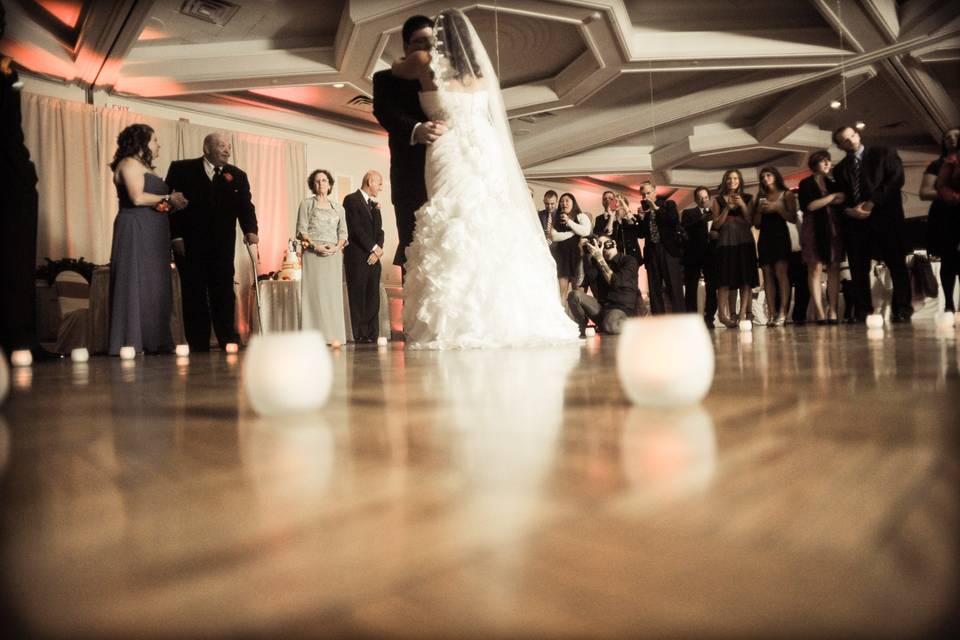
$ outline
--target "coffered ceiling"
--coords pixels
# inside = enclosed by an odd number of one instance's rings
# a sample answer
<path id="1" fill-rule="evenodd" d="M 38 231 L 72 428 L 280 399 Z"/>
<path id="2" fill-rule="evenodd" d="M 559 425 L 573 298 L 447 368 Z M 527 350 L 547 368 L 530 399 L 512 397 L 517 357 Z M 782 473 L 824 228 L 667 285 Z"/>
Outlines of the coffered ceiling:
<path id="1" fill-rule="evenodd" d="M 369 103 L 372 75 L 400 53 L 399 29 L 407 15 L 431 15 L 448 6 L 461 6 L 473 21 L 500 73 L 520 161 L 531 178 L 594 177 L 598 183 L 634 186 L 651 175 L 661 184 L 682 188 L 717 182 L 724 167 L 742 167 L 749 179 L 761 165 L 775 164 L 788 174 L 802 171 L 807 152 L 830 145 L 830 131 L 841 123 L 864 121 L 864 136 L 875 143 L 897 145 L 907 162 L 922 163 L 936 147 L 941 129 L 960 123 L 960 14 L 951 0 L 496 0 L 485 2 L 393 0 L 4 0 L 9 27 L 0 48 L 32 72 L 114 92 L 156 99 L 233 101 L 295 111 L 365 129 L 378 130 Z"/>

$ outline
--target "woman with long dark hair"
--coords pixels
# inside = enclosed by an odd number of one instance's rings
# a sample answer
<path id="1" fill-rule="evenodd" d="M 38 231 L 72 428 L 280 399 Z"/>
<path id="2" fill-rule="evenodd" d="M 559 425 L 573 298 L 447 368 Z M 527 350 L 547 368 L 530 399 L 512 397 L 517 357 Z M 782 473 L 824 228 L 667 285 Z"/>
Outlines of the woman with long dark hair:
<path id="1" fill-rule="evenodd" d="M 843 251 L 840 228 L 840 212 L 836 207 L 844 202 L 844 195 L 831 177 L 832 162 L 828 151 L 821 150 L 811 154 L 807 164 L 813 174 L 800 182 L 798 194 L 800 208 L 803 212 L 801 231 L 801 250 L 803 259 L 807 266 L 809 286 L 818 324 L 837 324 L 840 283 L 840 265 L 843 259 Z M 824 311 L 821 292 L 821 280 L 824 267 L 827 271 L 827 294 L 829 306 L 829 317 Z"/>
<path id="2" fill-rule="evenodd" d="M 146 124 L 133 124 L 124 129 L 117 138 L 118 148 L 110 165 L 119 201 L 119 211 L 114 223 L 111 257 L 111 304 L 109 354 L 118 355 L 122 346 L 133 346 L 137 352 L 166 353 L 173 351 L 173 343 L 170 327 L 171 307 L 170 238 L 168 212 L 187 206 L 187 201 L 180 192 L 171 193 L 165 182 L 153 171 L 160 147 L 155 131 Z"/>
<path id="3" fill-rule="evenodd" d="M 716 197 L 711 205 L 714 222 L 712 228 L 718 232 L 718 315 L 720 322 L 729 328 L 737 328 L 737 319 L 749 319 L 752 296 L 752 288 L 759 285 L 756 247 L 751 229 L 751 209 L 752 197 L 744 191 L 742 173 L 735 168 L 724 172 Z M 738 316 L 731 315 L 731 291 L 740 293 L 740 311 Z"/>
<path id="4" fill-rule="evenodd" d="M 919 193 L 921 200 L 932 201 L 928 218 L 928 252 L 941 257 L 940 277 L 945 299 L 945 311 L 955 311 L 954 294 L 955 282 L 960 272 L 960 162 L 958 162 L 958 138 L 960 138 L 960 128 L 954 127 L 944 132 L 942 137 L 941 156 L 927 167 L 924 173 Z"/>
<path id="5" fill-rule="evenodd" d="M 768 326 L 783 326 L 786 320 L 791 290 L 788 273 L 788 262 L 791 252 L 790 237 L 787 222 L 797 223 L 797 199 L 795 194 L 787 188 L 781 175 L 775 167 L 769 166 L 760 169 L 758 193 L 751 210 L 754 225 L 760 229 L 759 239 L 757 243 L 758 257 L 764 276 L 764 287 L 769 320 Z M 779 286 L 779 300 L 776 294 Z"/>

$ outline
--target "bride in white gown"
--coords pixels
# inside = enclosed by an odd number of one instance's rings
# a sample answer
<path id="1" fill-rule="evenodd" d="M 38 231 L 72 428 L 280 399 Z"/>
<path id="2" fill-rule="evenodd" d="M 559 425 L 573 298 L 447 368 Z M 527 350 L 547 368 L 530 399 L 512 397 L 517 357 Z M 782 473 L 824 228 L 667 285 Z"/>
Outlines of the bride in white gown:
<path id="1" fill-rule="evenodd" d="M 394 76 L 421 81 L 420 102 L 430 120 L 445 122 L 446 131 L 427 148 L 425 175 L 428 200 L 416 213 L 416 228 L 412 244 L 408 247 L 404 291 L 404 328 L 410 348 L 439 349 L 536 345 L 577 341 L 579 327 L 565 314 L 558 292 L 556 269 L 515 154 L 498 83 L 485 50 L 468 19 L 459 9 L 441 11 L 434 26 L 435 44 L 430 52 L 416 51 L 393 65 Z"/>

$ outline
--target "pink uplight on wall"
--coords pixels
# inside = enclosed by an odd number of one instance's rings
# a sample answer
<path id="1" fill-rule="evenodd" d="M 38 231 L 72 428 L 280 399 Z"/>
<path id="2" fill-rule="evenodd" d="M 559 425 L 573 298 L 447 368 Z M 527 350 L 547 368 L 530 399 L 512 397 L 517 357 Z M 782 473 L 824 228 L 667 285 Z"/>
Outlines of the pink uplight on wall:
<path id="1" fill-rule="evenodd" d="M 80 14 L 83 6 L 83 2 L 79 0 L 72 1 L 66 0 L 37 0 L 37 3 L 66 26 L 74 29 L 78 23 Z"/>

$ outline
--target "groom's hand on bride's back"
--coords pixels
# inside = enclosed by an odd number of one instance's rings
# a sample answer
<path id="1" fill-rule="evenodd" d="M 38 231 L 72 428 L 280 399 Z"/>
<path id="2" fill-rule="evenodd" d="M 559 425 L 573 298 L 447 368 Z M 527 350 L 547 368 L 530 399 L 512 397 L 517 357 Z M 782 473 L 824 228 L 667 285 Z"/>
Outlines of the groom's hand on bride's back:
<path id="1" fill-rule="evenodd" d="M 438 139 L 445 131 L 445 123 L 442 121 L 426 121 L 416 128 L 414 135 L 416 143 L 429 145 Z"/>

